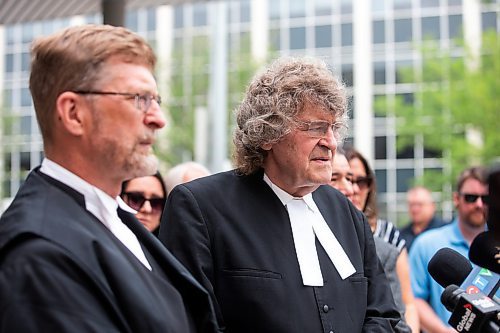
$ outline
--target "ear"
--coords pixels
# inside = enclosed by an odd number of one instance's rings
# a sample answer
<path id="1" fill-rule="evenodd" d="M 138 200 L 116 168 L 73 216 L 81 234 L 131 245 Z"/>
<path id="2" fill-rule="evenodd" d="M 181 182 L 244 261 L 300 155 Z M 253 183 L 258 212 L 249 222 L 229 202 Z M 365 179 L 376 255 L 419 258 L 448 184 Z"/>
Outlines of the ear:
<path id="1" fill-rule="evenodd" d="M 459 196 L 457 192 L 453 192 L 453 198 L 452 198 L 453 200 L 453 204 L 455 208 L 457 208 L 459 203 Z"/>
<path id="2" fill-rule="evenodd" d="M 261 148 L 267 151 L 271 150 L 272 148 L 272 144 L 268 143 L 261 145 Z"/>
<path id="3" fill-rule="evenodd" d="M 87 103 L 84 99 L 84 97 L 75 93 L 66 91 L 59 95 L 56 101 L 56 105 L 57 117 L 56 121 L 61 124 L 66 131 L 76 136 L 82 135 L 84 131 L 84 120 L 88 113 L 88 107 Z"/>

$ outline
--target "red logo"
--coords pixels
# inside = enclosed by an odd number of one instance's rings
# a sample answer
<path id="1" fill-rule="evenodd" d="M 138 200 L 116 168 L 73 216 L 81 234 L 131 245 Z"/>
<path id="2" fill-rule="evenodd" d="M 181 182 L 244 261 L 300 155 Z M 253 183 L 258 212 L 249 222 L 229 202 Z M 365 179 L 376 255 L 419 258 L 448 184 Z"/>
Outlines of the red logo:
<path id="1" fill-rule="evenodd" d="M 472 285 L 466 288 L 466 293 L 469 294 L 478 294 L 480 291 L 476 286 Z"/>

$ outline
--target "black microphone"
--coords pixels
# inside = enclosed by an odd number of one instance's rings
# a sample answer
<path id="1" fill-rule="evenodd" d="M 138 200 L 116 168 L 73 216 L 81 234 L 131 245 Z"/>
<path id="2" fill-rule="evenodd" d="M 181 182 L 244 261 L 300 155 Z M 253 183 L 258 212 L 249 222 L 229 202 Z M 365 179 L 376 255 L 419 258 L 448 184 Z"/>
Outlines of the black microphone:
<path id="1" fill-rule="evenodd" d="M 480 234 L 474 239 L 471 245 L 469 253 L 469 258 L 473 263 L 477 265 L 485 268 L 498 274 L 500 274 L 500 241 L 492 232 L 488 231 Z"/>
<path id="2" fill-rule="evenodd" d="M 428 266 L 428 270 L 433 279 L 444 288 L 450 285 L 457 285 L 464 289 L 468 294 L 481 292 L 489 297 L 494 298 L 496 302 L 499 298 L 500 288 L 500 279 L 499 274 L 477 265 L 474 269 L 467 258 L 463 256 L 455 250 L 448 248 L 442 248 L 430 259 Z"/>
<path id="3" fill-rule="evenodd" d="M 498 324 L 499 320 L 500 305 L 492 300 L 481 292 L 473 294 L 469 294 L 453 284 L 446 287 L 441 296 L 441 302 L 452 314 L 448 322 L 457 332 L 484 333 L 498 333 L 500 329 Z"/>
<path id="4" fill-rule="evenodd" d="M 435 281 L 444 288 L 450 285 L 461 285 L 473 269 L 469 260 L 455 250 L 448 248 L 440 248 L 428 263 L 428 271 Z"/>

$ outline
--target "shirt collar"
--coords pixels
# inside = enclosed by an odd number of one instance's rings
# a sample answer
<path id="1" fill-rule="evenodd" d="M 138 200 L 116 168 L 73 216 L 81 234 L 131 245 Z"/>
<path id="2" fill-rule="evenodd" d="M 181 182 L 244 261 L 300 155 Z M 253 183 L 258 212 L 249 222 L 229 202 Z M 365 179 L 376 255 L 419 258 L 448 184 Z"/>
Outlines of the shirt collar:
<path id="1" fill-rule="evenodd" d="M 319 210 L 316 205 L 313 199 L 312 194 L 313 193 L 310 193 L 302 197 L 295 197 L 286 192 L 273 183 L 267 175 L 268 174 L 264 173 L 263 179 L 269 186 L 277 196 L 285 207 L 290 201 L 299 199 L 303 199 L 309 209 L 315 212 L 319 212 Z"/>
<path id="2" fill-rule="evenodd" d="M 41 165 L 40 171 L 49 176 L 56 179 L 79 192 L 84 196 L 86 209 L 99 219 L 103 223 L 107 224 L 107 216 L 112 215 L 117 215 L 116 211 L 119 206 L 127 211 L 131 210 L 126 208 L 127 205 L 118 197 L 113 198 L 100 189 L 92 185 L 67 169 L 45 157 Z"/>
<path id="3" fill-rule="evenodd" d="M 450 240 L 451 244 L 465 246 L 466 248 L 470 248 L 468 243 L 463 236 L 460 230 L 459 225 L 458 218 L 455 218 L 451 223 L 452 232 L 450 234 Z"/>

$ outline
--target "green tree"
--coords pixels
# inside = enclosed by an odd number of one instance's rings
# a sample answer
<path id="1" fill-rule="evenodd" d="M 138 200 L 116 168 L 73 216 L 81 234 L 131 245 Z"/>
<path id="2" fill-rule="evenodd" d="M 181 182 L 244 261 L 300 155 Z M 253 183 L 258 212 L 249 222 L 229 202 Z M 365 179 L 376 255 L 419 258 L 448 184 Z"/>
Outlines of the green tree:
<path id="1" fill-rule="evenodd" d="M 422 71 L 418 73 L 408 72 L 402 74 L 406 79 L 410 78 L 417 86 L 414 103 L 407 103 L 400 97 L 389 102 L 383 97 L 375 101 L 376 112 L 395 116 L 398 136 L 398 150 L 413 145 L 416 137 L 422 138 L 425 148 L 442 153 L 443 161 L 446 166 L 446 173 L 427 173 L 424 178 L 416 181 L 440 191 L 445 183 L 453 183 L 459 172 L 468 166 L 478 164 L 488 166 L 500 156 L 500 107 L 499 103 L 500 89 L 500 39 L 494 31 L 487 31 L 482 37 L 482 48 L 478 60 L 474 57 L 467 46 L 462 42 L 457 42 L 458 49 L 463 51 L 465 55 L 456 56 L 440 49 L 430 42 L 421 50 L 422 60 Z"/>

